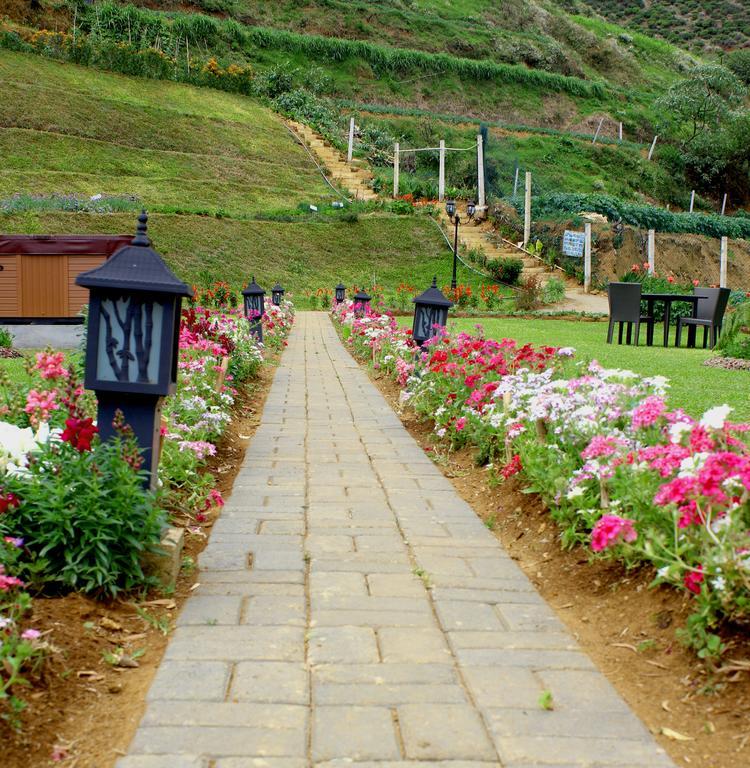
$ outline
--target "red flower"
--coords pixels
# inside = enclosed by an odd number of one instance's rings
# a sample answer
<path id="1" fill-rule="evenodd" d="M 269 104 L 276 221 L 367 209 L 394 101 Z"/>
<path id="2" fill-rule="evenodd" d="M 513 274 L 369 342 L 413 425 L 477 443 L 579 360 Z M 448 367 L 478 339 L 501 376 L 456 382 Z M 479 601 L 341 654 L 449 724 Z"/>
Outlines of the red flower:
<path id="1" fill-rule="evenodd" d="M 18 507 L 21 503 L 17 496 L 10 492 L 6 494 L 0 494 L 0 514 L 7 512 L 11 508 Z"/>
<path id="2" fill-rule="evenodd" d="M 686 589 L 694 594 L 700 594 L 701 590 L 701 584 L 704 580 L 703 568 L 699 565 L 695 571 L 691 571 L 685 574 L 683 581 Z"/>
<path id="3" fill-rule="evenodd" d="M 62 440 L 70 443 L 72 447 L 81 452 L 87 451 L 91 450 L 91 442 L 95 434 L 98 434 L 98 428 L 93 425 L 93 419 L 89 418 L 80 419 L 75 417 L 70 417 L 65 422 L 66 428 L 61 435 Z"/>
<path id="4" fill-rule="evenodd" d="M 501 471 L 501 476 L 506 479 L 516 474 L 522 470 L 522 462 L 519 454 L 515 454 L 509 462 L 505 465 Z"/>

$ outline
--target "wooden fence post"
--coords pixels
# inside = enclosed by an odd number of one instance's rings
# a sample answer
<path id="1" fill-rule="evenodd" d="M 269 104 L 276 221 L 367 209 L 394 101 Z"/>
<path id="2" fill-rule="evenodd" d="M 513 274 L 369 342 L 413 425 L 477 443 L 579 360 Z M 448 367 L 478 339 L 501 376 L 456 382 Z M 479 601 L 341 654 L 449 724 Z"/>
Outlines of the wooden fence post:
<path id="1" fill-rule="evenodd" d="M 623 140 L 623 123 L 621 122 L 619 122 L 619 141 L 622 142 Z"/>
<path id="2" fill-rule="evenodd" d="M 648 269 L 650 276 L 655 274 L 655 229 L 649 229 L 648 232 Z"/>
<path id="3" fill-rule="evenodd" d="M 724 216 L 725 214 L 726 207 L 728 195 L 729 194 L 725 192 L 723 198 L 723 200 L 721 210 L 721 215 Z"/>
<path id="4" fill-rule="evenodd" d="M 524 221 L 524 235 L 523 246 L 526 247 L 529 242 L 531 233 L 531 200 L 532 178 L 532 173 L 527 171 L 525 174 L 525 198 Z"/>
<path id="5" fill-rule="evenodd" d="M 351 164 L 353 156 L 354 131 L 355 123 L 354 117 L 350 118 L 349 132 L 348 147 L 347 158 L 347 162 Z"/>
<path id="6" fill-rule="evenodd" d="M 658 135 L 655 135 L 649 151 L 647 161 L 651 161 L 656 144 L 657 143 Z"/>
<path id="7" fill-rule="evenodd" d="M 727 287 L 727 277 L 728 255 L 728 237 L 724 235 L 721 239 L 720 264 L 720 287 L 723 288 Z"/>
<path id="8" fill-rule="evenodd" d="M 592 144 L 595 144 L 601 130 L 604 120 L 603 116 L 600 120 L 592 141 Z"/>
<path id="9" fill-rule="evenodd" d="M 695 190 L 691 191 L 690 203 L 689 212 L 693 213 L 694 209 L 695 195 Z"/>
<path id="10" fill-rule="evenodd" d="M 584 292 L 587 293 L 590 291 L 591 283 L 591 267 L 592 245 L 592 224 L 588 222 L 584 224 L 585 237 L 584 260 Z"/>
<path id="11" fill-rule="evenodd" d="M 517 164 L 515 171 L 515 174 L 513 190 L 513 199 L 516 199 L 517 195 L 517 191 L 519 178 L 519 168 Z"/>
<path id="12" fill-rule="evenodd" d="M 443 202 L 445 195 L 445 161 L 446 157 L 445 140 L 441 139 L 439 143 L 439 178 L 438 189 L 439 193 L 438 197 L 439 201 Z"/>
<path id="13" fill-rule="evenodd" d="M 484 157 L 483 138 L 481 133 L 477 135 L 477 162 L 478 180 L 477 189 L 478 195 L 477 206 L 480 210 L 486 208 L 485 187 L 484 164 Z"/>
<path id="14" fill-rule="evenodd" d="M 400 163 L 399 152 L 399 142 L 396 142 L 394 146 L 394 155 L 393 178 L 393 197 L 397 199 L 399 192 L 399 167 Z"/>

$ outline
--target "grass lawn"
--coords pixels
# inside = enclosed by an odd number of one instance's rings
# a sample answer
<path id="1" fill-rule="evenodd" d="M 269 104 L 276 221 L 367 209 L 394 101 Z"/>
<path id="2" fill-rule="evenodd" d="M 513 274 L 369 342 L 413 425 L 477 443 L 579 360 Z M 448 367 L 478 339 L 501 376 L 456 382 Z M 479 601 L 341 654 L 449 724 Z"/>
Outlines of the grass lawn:
<path id="1" fill-rule="evenodd" d="M 696 417 L 712 406 L 727 403 L 735 409 L 730 419 L 750 421 L 750 372 L 703 367 L 702 362 L 713 353 L 708 351 L 645 346 L 645 330 L 641 336 L 641 346 L 636 347 L 606 343 L 607 323 L 601 322 L 508 318 L 473 318 L 450 321 L 459 330 L 473 332 L 478 322 L 483 326 L 487 336 L 495 338 L 515 338 L 518 342 L 576 347 L 578 359 L 597 360 L 606 367 L 629 369 L 644 375 L 663 375 L 671 381 L 669 400 L 672 406 L 678 406 Z M 655 342 L 661 338 L 664 326 L 656 325 Z M 404 318 L 405 323 L 411 323 L 411 318 Z M 702 343 L 702 331 L 697 337 Z"/>
<path id="2" fill-rule="evenodd" d="M 27 358 L 32 356 L 32 350 L 24 350 L 24 357 L 18 358 L 0 358 L 0 376 L 8 376 L 10 384 L 18 384 L 26 382 L 29 378 L 26 369 Z"/>

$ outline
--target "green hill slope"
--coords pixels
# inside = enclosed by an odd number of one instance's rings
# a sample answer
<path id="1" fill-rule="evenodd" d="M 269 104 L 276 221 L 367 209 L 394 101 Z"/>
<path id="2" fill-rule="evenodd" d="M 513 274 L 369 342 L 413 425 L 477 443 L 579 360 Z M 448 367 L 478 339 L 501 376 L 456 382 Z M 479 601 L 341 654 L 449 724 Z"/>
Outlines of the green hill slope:
<path id="1" fill-rule="evenodd" d="M 450 278 L 451 260 L 441 233 L 428 218 L 376 212 L 360 216 L 332 210 L 328 202 L 335 197 L 304 150 L 294 141 L 278 116 L 246 97 L 172 83 L 133 78 L 0 50 L 0 80 L 4 84 L 0 105 L 0 231 L 10 233 L 126 233 L 134 230 L 134 213 L 73 213 L 50 209 L 3 213 L 3 201 L 21 192 L 49 200 L 48 195 L 134 195 L 151 213 L 149 230 L 155 244 L 182 279 L 204 285 L 220 279 L 239 287 L 254 273 L 263 286 L 281 280 L 290 291 L 298 293 L 332 287 L 341 279 L 348 285 L 382 284 L 392 290 L 401 282 L 427 286 L 434 273 L 444 285 Z M 299 203 L 321 204 L 321 215 L 294 213 Z"/>
<path id="2" fill-rule="evenodd" d="M 0 198 L 22 191 L 31 194 L 134 195 L 149 207 L 237 215 L 295 206 L 302 201 L 324 200 L 333 196 L 310 159 L 271 111 L 244 97 L 158 81 L 136 80 L 4 51 L 0 57 L 0 81 L 4 82 L 0 110 Z"/>

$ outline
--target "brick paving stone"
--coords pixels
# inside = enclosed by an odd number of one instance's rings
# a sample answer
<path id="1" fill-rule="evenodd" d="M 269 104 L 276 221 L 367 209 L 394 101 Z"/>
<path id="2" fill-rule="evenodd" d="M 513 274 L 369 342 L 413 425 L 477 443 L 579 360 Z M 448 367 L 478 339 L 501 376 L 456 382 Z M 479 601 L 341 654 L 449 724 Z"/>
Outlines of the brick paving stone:
<path id="1" fill-rule="evenodd" d="M 318 706 L 313 713 L 312 748 L 312 758 L 315 762 L 343 758 L 349 761 L 398 759 L 400 755 L 392 713 L 389 709 L 381 707 L 366 707 Z"/>
<path id="2" fill-rule="evenodd" d="M 239 662 L 236 666 L 229 693 L 229 700 L 240 702 L 264 702 L 295 705 L 305 705 L 309 702 L 308 677 L 306 666 L 300 663 L 257 661 Z"/>
<path id="3" fill-rule="evenodd" d="M 511 768 L 659 768 L 673 765 L 493 536 L 404 429 L 401 422 L 341 344 L 325 314 L 300 314 L 267 398 L 261 423 L 194 577 L 196 587 L 184 607 L 148 696 L 146 711 L 127 756 L 117 762 L 118 768 Z M 554 712 L 540 710 L 537 697 L 545 688 L 553 694 Z"/>
<path id="4" fill-rule="evenodd" d="M 493 760 L 496 754 L 477 711 L 470 705 L 450 705 L 428 704 L 423 706 L 405 705 L 398 707 L 399 722 L 407 757 L 417 759 L 441 760 L 468 759 Z"/>
<path id="5" fill-rule="evenodd" d="M 376 663 L 380 660 L 377 642 L 374 630 L 368 627 L 343 626 L 339 627 L 320 627 L 311 629 L 308 634 L 308 659 L 311 664 L 353 664 Z"/>
<path id="6" fill-rule="evenodd" d="M 147 700 L 166 700 L 175 701 L 179 700 L 198 701 L 223 701 L 231 674 L 231 664 L 226 662 L 204 661 L 165 661 L 159 667 L 147 696 Z"/>

